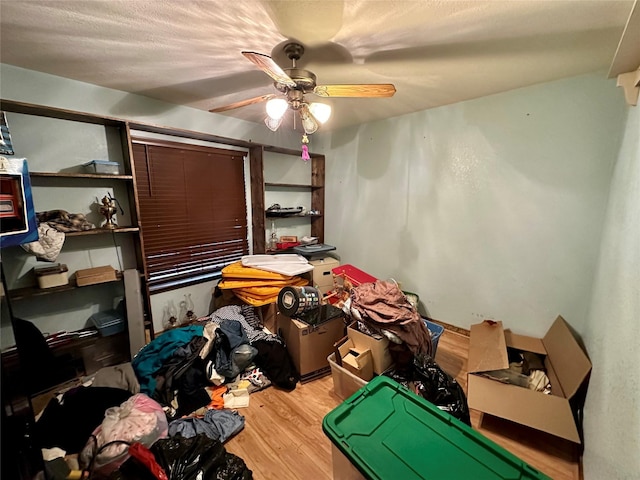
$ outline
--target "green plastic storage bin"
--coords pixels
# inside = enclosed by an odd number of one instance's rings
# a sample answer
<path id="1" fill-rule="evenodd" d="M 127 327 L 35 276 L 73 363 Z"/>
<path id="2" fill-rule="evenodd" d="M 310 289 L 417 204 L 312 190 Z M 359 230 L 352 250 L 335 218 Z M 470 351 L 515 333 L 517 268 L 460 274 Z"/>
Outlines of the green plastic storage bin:
<path id="1" fill-rule="evenodd" d="M 548 479 L 548 477 L 471 428 L 385 376 L 377 376 L 323 418 L 323 430 L 335 446 L 364 477 L 370 480 L 423 479 L 452 480 L 469 479 L 480 480 L 513 479 Z M 334 457 L 334 479 L 336 461 Z"/>

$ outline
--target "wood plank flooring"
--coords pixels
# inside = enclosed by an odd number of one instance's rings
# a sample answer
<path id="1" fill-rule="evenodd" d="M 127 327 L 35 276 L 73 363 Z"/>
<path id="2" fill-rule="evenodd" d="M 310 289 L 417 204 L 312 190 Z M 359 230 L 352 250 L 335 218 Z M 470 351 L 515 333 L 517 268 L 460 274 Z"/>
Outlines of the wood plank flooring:
<path id="1" fill-rule="evenodd" d="M 252 471 L 256 480 L 281 480 L 332 479 L 331 441 L 324 434 L 321 426 L 324 416 L 343 401 L 333 392 L 333 381 L 331 375 L 308 383 L 298 385 L 295 390 L 288 392 L 271 387 L 251 395 L 250 406 L 239 410 L 246 422 L 244 430 L 225 444 L 228 451 L 242 457 Z M 552 436 L 472 410 L 471 417 L 473 428 L 539 470 L 556 480 L 576 480 L 580 478 L 577 448 L 572 444 Z M 436 359 L 440 366 L 457 380 L 466 391 L 468 337 L 445 329 L 439 341 Z"/>

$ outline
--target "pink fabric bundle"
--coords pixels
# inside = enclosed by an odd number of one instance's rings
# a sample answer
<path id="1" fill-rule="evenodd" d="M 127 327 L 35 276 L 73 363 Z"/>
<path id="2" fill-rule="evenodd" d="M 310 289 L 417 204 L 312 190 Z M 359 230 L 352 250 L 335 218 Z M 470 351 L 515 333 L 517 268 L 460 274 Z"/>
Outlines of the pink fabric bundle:
<path id="1" fill-rule="evenodd" d="M 151 446 L 157 439 L 166 437 L 168 433 L 168 423 L 164 412 L 160 404 L 144 394 L 140 393 L 133 396 L 118 407 L 109 408 L 105 413 L 105 417 L 101 425 L 95 429 L 80 455 L 80 467 L 87 468 L 107 475 L 119 467 L 129 457 L 128 450 L 129 444 L 137 442 L 147 447 Z M 116 442 L 110 445 L 106 445 L 110 442 Z"/>

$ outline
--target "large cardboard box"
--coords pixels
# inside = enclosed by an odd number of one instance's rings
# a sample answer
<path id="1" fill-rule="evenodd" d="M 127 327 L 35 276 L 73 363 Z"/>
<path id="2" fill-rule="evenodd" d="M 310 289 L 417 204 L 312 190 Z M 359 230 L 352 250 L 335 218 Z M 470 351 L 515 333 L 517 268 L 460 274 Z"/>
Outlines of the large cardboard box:
<path id="1" fill-rule="evenodd" d="M 380 375 L 392 365 L 393 361 L 389 352 L 388 346 L 389 342 L 387 338 L 385 337 L 376 338 L 356 330 L 354 322 L 347 328 L 347 334 L 357 349 L 363 350 L 370 349 L 373 363 L 373 372 Z"/>
<path id="2" fill-rule="evenodd" d="M 468 365 L 468 407 L 473 409 L 522 424 L 577 443 L 581 443 L 580 435 L 574 417 L 571 401 L 581 389 L 587 380 L 591 370 L 591 362 L 576 340 L 565 320 L 559 315 L 542 339 L 515 334 L 503 328 L 502 322 L 485 321 L 471 326 Z M 551 384 L 552 394 L 546 394 L 525 388 L 501 382 L 479 375 L 483 372 L 508 368 L 507 347 L 545 355 L 545 367 Z"/>
<path id="3" fill-rule="evenodd" d="M 329 374 L 330 368 L 327 358 L 334 350 L 334 344 L 344 336 L 345 329 L 344 316 L 338 316 L 316 326 L 311 326 L 301 321 L 279 314 L 278 319 L 278 333 L 284 340 L 294 363 L 300 374 L 303 382 Z"/>

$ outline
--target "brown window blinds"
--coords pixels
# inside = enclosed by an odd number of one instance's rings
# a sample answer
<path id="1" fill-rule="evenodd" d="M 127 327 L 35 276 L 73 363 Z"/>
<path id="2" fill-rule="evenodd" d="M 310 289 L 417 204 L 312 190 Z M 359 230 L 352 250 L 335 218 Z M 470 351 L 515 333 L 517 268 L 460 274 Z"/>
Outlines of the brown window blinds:
<path id="1" fill-rule="evenodd" d="M 246 200 L 245 195 L 243 152 L 190 145 L 136 139 L 133 144 L 134 165 L 144 249 L 150 291 L 156 291 L 211 278 L 226 265 L 237 260 L 248 253 Z"/>

